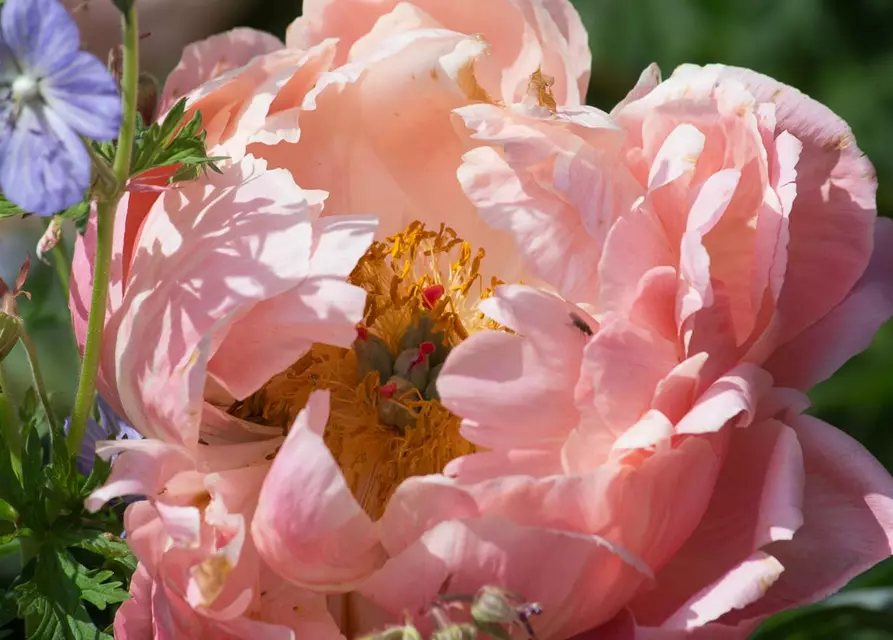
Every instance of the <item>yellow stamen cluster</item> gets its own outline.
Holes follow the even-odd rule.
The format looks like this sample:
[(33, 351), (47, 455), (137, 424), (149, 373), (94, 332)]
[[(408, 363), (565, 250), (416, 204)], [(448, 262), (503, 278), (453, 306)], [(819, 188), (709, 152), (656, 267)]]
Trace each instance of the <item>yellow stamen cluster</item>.
[[(417, 349), (420, 342), (437, 347), (430, 357), (441, 359), (471, 332), (494, 325), (474, 309), (479, 300), (489, 296), (500, 282), (493, 277), (485, 287), (481, 269), (484, 251), (476, 250), (444, 224), (435, 232), (416, 221), (386, 241), (374, 243), (352, 273), (349, 281), (367, 291), (367, 303), (358, 341), (351, 349), (317, 344), (293, 366), (274, 377), (257, 393), (232, 407), (231, 413), (253, 421), (288, 429), (314, 389), (328, 389), (331, 394), (331, 410), (324, 438), (358, 501), (373, 518), (380, 517), (391, 495), (402, 482), (412, 476), (440, 473), (451, 459), (474, 452), (474, 446), (459, 435), (459, 419), (448, 411), (431, 391), (400, 378), (400, 353)], [(393, 367), (396, 378), (382, 380), (380, 371), (367, 366), (369, 344)], [(383, 408), (402, 412), (400, 426), (384, 418)], [(434, 360), (428, 383), (436, 378), (439, 368)]]

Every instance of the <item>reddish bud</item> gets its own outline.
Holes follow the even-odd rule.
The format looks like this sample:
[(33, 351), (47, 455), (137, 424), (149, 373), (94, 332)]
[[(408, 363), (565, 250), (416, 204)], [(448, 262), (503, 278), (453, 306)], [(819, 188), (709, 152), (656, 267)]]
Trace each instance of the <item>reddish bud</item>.
[(397, 387), (396, 383), (390, 383), (383, 385), (379, 388), (378, 393), (380, 397), (388, 399), (392, 398), (397, 392)]
[(445, 294), (445, 287), (441, 284), (436, 284), (425, 288), (422, 292), (424, 306), (428, 309), (433, 309), (438, 300)]

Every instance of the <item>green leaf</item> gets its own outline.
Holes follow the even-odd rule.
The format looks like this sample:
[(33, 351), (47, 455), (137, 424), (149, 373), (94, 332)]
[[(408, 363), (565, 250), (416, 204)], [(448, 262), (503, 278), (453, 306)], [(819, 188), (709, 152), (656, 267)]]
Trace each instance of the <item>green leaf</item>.
[(136, 177), (152, 169), (176, 165), (181, 165), (170, 180), (170, 183), (196, 178), (205, 168), (220, 172), (215, 163), (223, 159), (219, 157), (208, 157), (205, 144), (206, 135), (202, 128), (202, 120), (200, 112), (194, 112), (186, 122), (186, 101), (184, 97), (172, 107), (162, 122), (153, 124), (147, 128), (142, 126), (138, 129), (131, 168), (131, 176)]
[(111, 640), (111, 636), (100, 630), (90, 618), (84, 605), (85, 601), (101, 610), (125, 600), (127, 596), (120, 581), (109, 579), (113, 577), (112, 571), (100, 570), (90, 571), (75, 561), (66, 550), (44, 546), (38, 557), (33, 578), (13, 589), (18, 616), (24, 620), (29, 639), (78, 640)]
[(112, 580), (114, 573), (108, 570), (96, 570), (92, 572), (78, 574), (76, 583), (80, 590), (80, 598), (101, 610), (105, 610), (108, 605), (121, 603), (127, 599), (130, 595), (124, 590), (122, 581)]
[(130, 577), (136, 569), (137, 561), (130, 548), (124, 541), (106, 532), (84, 530), (78, 532), (79, 539), (71, 545), (101, 556), (112, 565), (122, 571), (125, 577)]
[(4, 195), (0, 192), (0, 218), (12, 217), (22, 215), (28, 215), (27, 212), (8, 201)]
[(30, 581), (14, 589), (18, 605), (18, 616), (24, 619), (28, 640), (113, 640), (112, 636), (99, 630), (89, 617), (83, 604), (78, 603), (74, 611), (67, 611), (42, 591), (34, 581)]

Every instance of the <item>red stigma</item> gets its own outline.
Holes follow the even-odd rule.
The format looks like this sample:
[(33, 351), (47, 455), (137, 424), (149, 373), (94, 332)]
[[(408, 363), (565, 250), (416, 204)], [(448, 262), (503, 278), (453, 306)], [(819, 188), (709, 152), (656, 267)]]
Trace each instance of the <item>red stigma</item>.
[(378, 392), (379, 396), (386, 399), (392, 398), (397, 392), (397, 387), (396, 383), (390, 383), (379, 387)]
[(363, 325), (356, 326), (357, 338), (362, 341), (366, 341), (369, 338), (368, 331)]
[(433, 309), (438, 300), (445, 294), (445, 287), (441, 284), (436, 284), (425, 288), (422, 292), (424, 306), (428, 309)]
[(415, 358), (410, 366), (410, 369), (419, 364), (423, 363), (427, 358), (430, 355), (436, 350), (436, 346), (431, 341), (425, 341), (420, 344), (418, 356)]

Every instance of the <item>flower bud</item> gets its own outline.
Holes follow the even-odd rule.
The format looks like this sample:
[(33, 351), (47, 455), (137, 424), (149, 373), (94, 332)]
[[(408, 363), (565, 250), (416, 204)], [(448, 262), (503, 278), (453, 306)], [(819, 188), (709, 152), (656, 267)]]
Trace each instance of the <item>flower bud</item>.
[(141, 72), (138, 77), (137, 110), (140, 114), (144, 124), (147, 126), (155, 121), (157, 114), (159, 99), (159, 83), (157, 79), (149, 73)]
[(516, 608), (509, 600), (505, 591), (497, 587), (485, 586), (479, 590), (471, 606), (471, 614), (474, 620), (483, 624), (507, 624), (517, 622), (519, 618)]
[(12, 349), (21, 336), (22, 330), (22, 324), (20, 319), (13, 315), (4, 312), (0, 312), (0, 362), (4, 359)]
[(404, 626), (387, 628), (383, 631), (364, 636), (359, 640), (423, 640), (422, 636), (414, 626), (408, 624)]
[(452, 624), (436, 631), (430, 636), (430, 640), (476, 640), (478, 632), (476, 628), (470, 624)]

